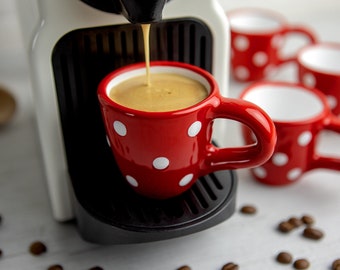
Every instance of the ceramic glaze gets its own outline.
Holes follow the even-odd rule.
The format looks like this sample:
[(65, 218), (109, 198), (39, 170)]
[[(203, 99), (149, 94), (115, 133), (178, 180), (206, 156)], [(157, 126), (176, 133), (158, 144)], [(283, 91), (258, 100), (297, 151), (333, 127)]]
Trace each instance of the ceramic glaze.
[(316, 42), (316, 38), (313, 32), (305, 26), (299, 26), (290, 24), (279, 14), (271, 11), (255, 8), (245, 8), (228, 12), (227, 15), (230, 21), (232, 42), (231, 44), (232, 52), (231, 64), (232, 66), (232, 73), (235, 78), (240, 81), (252, 81), (265, 78), (274, 72), (279, 65), (296, 60), (296, 54), (289, 56), (282, 57), (283, 46), (288, 37), (293, 34), (307, 38), (307, 44)]
[(308, 87), (316, 88), (322, 91), (327, 96), (328, 104), (335, 115), (340, 115), (340, 44), (332, 43), (320, 43), (312, 46), (308, 46), (304, 48), (299, 52), (297, 60), (298, 64), (298, 78), (301, 83)]
[[(159, 61), (161, 62), (151, 62), (151, 73), (168, 71), (174, 73), (180, 74), (199, 81), (208, 88), (209, 96), (195, 105), (179, 110), (163, 112), (150, 112), (132, 109), (121, 105), (110, 99), (108, 88), (115, 84), (123, 79), (132, 78), (141, 71), (145, 71), (143, 63), (126, 66), (111, 73), (103, 79), (98, 88), (98, 95), (110, 145), (118, 165), (127, 182), (136, 192), (148, 197), (159, 199), (164, 199), (179, 195), (191, 187), (199, 177), (220, 170), (246, 168), (253, 167), (263, 163), (270, 157), (274, 149), (276, 138), (274, 125), (268, 115), (256, 105), (245, 101), (225, 98), (220, 95), (217, 83), (211, 74), (195, 66), (177, 62)], [(250, 127), (257, 138), (257, 143), (233, 148), (218, 148), (212, 144), (213, 119), (222, 118), (238, 121)]]
[[(323, 130), (330, 130), (340, 134), (340, 120), (333, 115), (328, 107), (326, 98), (321, 92), (315, 89), (305, 87), (299, 84), (287, 83), (264, 82), (251, 85), (241, 94), (241, 98), (256, 104), (265, 110), (271, 117), (274, 122), (277, 133), (277, 143), (273, 154), (269, 161), (258, 167), (252, 170), (252, 174), (259, 182), (271, 185), (284, 185), (293, 183), (302, 177), (305, 172), (318, 168), (336, 170), (340, 171), (340, 156), (329, 157), (321, 155), (317, 153), (318, 137)], [(244, 129), (244, 135), (246, 142), (250, 143), (253, 139), (251, 134), (248, 129)]]

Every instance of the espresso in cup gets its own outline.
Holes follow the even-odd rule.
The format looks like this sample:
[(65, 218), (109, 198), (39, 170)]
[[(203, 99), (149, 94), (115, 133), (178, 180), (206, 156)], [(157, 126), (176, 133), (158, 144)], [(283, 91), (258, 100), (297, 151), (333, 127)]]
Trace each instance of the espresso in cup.
[(178, 110), (189, 107), (196, 104), (205, 99), (208, 95), (208, 91), (204, 85), (198, 81), (179, 74), (167, 73), (156, 73), (150, 75), (150, 82), (146, 82), (146, 76), (142, 75), (125, 81), (117, 85), (110, 90), (109, 97), (115, 102), (126, 107), (138, 110), (150, 112), (161, 112)]

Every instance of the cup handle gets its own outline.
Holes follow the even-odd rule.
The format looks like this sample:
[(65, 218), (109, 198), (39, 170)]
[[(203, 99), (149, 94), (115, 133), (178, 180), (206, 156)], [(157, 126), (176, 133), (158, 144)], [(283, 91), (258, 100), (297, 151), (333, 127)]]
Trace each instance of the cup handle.
[(274, 124), (268, 115), (258, 106), (250, 102), (243, 100), (228, 98), (221, 98), (221, 102), (218, 106), (213, 108), (212, 119), (223, 118), (239, 122), (249, 127), (253, 132), (258, 142), (238, 147), (219, 148), (210, 143), (207, 148), (207, 157), (203, 166), (202, 170), (208, 173), (219, 170), (248, 168), (255, 167), (267, 161), (273, 153), (277, 138)]
[[(328, 156), (330, 157), (320, 155), (316, 153), (314, 153), (310, 167), (310, 170), (313, 169), (321, 168), (335, 170), (340, 171), (340, 156), (336, 157), (335, 155), (334, 157)], [(327, 130), (333, 131), (340, 134), (340, 118), (336, 117), (335, 115), (331, 114), (330, 116), (325, 118), (324, 121), (324, 129)]]
[[(289, 34), (295, 33), (300, 34), (308, 38), (308, 42), (311, 44), (314, 44), (318, 42), (315, 34), (311, 30), (304, 26), (289, 26), (285, 28), (284, 29), (281, 33), (281, 34), (285, 36)], [(282, 58), (284, 57), (278, 57), (278, 65), (289, 62), (296, 61), (296, 54), (293, 55), (288, 57)]]

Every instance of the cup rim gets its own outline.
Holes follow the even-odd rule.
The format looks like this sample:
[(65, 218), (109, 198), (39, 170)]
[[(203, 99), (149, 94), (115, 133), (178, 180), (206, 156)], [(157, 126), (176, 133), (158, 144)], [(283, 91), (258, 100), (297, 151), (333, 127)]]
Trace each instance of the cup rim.
[(326, 97), (321, 91), (315, 88), (305, 86), (301, 83), (297, 83), (278, 81), (263, 81), (259, 82), (256, 82), (250, 85), (243, 90), (240, 95), (240, 98), (251, 102), (253, 101), (245, 99), (245, 96), (256, 88), (260, 88), (262, 86), (277, 86), (288, 87), (293, 89), (300, 88), (312, 94), (319, 99), (323, 106), (321, 111), (317, 114), (311, 117), (303, 119), (299, 119), (291, 121), (285, 120), (280, 120), (272, 119), (275, 124), (303, 125), (319, 121), (323, 119), (329, 115), (331, 115), (331, 111), (328, 104)]
[[(226, 16), (229, 21), (230, 27), (233, 32), (251, 35), (272, 35), (272, 34), (282, 30), (282, 29), (288, 22), (286, 18), (280, 13), (273, 10), (264, 8), (256, 7), (242, 7), (244, 8), (239, 8), (228, 11), (225, 12)], [(256, 30), (244, 31), (237, 28), (233, 28), (230, 19), (237, 16), (243, 13), (248, 13), (264, 15), (266, 18), (270, 18), (274, 20), (280, 24), (277, 28), (270, 30)]]
[(321, 48), (330, 49), (334, 49), (340, 52), (340, 43), (332, 42), (320, 42), (322, 43), (310, 44), (309, 44), (303, 47), (299, 50), (297, 54), (297, 58), (296, 58), (298, 63), (305, 68), (311, 70), (311, 71), (326, 75), (340, 76), (340, 72), (329, 71), (325, 71), (324, 69), (317, 67), (311, 67), (311, 65), (302, 60), (303, 55), (309, 51)]
[(97, 94), (100, 101), (105, 103), (110, 104), (122, 111), (135, 115), (139, 115), (145, 117), (153, 118), (162, 117), (166, 115), (181, 115), (190, 113), (198, 109), (208, 102), (212, 97), (217, 95), (219, 90), (218, 85), (212, 74), (204, 69), (194, 65), (182, 62), (174, 61), (150, 61), (150, 67), (162, 66), (165, 67), (167, 66), (177, 68), (181, 68), (188, 69), (193, 72), (204, 78), (210, 86), (210, 91), (207, 97), (201, 101), (191, 106), (181, 109), (169, 111), (153, 112), (155, 111), (144, 111), (124, 106), (114, 101), (108, 97), (107, 92), (107, 86), (111, 80), (120, 75), (128, 71), (131, 71), (139, 69), (145, 69), (145, 62), (140, 62), (127, 65), (119, 68), (107, 74), (100, 82), (97, 89)]

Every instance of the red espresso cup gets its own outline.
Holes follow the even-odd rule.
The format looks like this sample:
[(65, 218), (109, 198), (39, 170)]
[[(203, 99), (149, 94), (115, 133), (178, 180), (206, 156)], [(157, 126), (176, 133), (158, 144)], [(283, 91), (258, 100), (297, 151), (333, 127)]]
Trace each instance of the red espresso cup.
[(294, 34), (295, 36), (308, 39), (303, 43), (315, 43), (316, 39), (315, 34), (308, 28), (304, 26), (294, 25), (289, 24), (283, 16), (270, 10), (255, 8), (244, 8), (235, 10), (226, 13), (230, 23), (231, 33), (231, 52), (232, 50), (231, 60), (232, 74), (235, 79), (241, 81), (250, 81), (259, 80), (267, 77), (281, 65), (285, 63), (291, 62), (296, 60), (296, 52), (289, 56), (282, 56), (285, 42), (288, 38)]
[(340, 116), (340, 43), (317, 43), (319, 44), (310, 45), (305, 47), (300, 50), (297, 57), (298, 69), (298, 77), (300, 82), (308, 87), (316, 88), (325, 94), (332, 111), (335, 115)]
[[(198, 177), (220, 170), (228, 170), (258, 166), (267, 160), (273, 152), (276, 140), (276, 134), (274, 124), (265, 112), (257, 106), (249, 102), (238, 99), (232, 99), (221, 97), (217, 84), (212, 75), (203, 69), (185, 63), (161, 61), (151, 63), (150, 75), (158, 73), (168, 73), (181, 75), (201, 83), (207, 91), (207, 97), (192, 106), (177, 110), (156, 112), (144, 111), (120, 105), (109, 97), (111, 89), (125, 81), (133, 79), (138, 76), (143, 76), (146, 72), (144, 63), (133, 64), (114, 71), (105, 77), (99, 85), (97, 92), (104, 122), (111, 149), (122, 174), (131, 187), (139, 194), (156, 199), (165, 199), (179, 195), (191, 187)], [(257, 143), (238, 147), (220, 148), (212, 144), (213, 121), (217, 118), (231, 119), (243, 123), (253, 131), (257, 139)]]
[[(301, 84), (288, 83), (282, 82), (258, 82), (248, 87), (242, 93), (240, 98), (256, 104), (266, 111), (273, 121), (275, 125), (277, 133), (277, 142), (274, 153), (268, 161), (260, 166), (252, 169), (251, 171), (254, 177), (260, 182), (271, 185), (284, 185), (295, 183), (306, 172), (319, 168), (335, 170), (340, 171), (340, 156), (325, 156), (321, 155), (317, 152), (318, 138), (321, 131), (326, 130), (333, 131), (340, 134), (340, 120), (332, 114), (329, 107), (325, 96), (319, 90), (311, 88), (307, 88)], [(245, 128), (244, 133), (245, 141), (249, 143), (253, 142), (252, 132)]]

